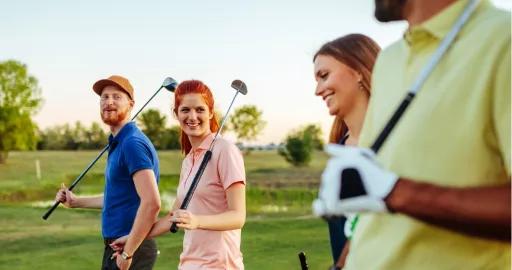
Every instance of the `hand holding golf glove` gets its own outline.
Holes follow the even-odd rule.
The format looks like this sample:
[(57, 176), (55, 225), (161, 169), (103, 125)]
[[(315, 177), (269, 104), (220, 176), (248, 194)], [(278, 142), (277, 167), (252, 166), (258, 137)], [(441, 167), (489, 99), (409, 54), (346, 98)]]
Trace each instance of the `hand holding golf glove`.
[(374, 152), (370, 149), (355, 147), (330, 144), (326, 147), (326, 152), (332, 156), (329, 160), (323, 173), (318, 197), (313, 204), (313, 210), (315, 215), (322, 216), (337, 216), (363, 212), (384, 212), (388, 211), (384, 200), (389, 194), (398, 180), (398, 176), (392, 172), (383, 169), (376, 161)]

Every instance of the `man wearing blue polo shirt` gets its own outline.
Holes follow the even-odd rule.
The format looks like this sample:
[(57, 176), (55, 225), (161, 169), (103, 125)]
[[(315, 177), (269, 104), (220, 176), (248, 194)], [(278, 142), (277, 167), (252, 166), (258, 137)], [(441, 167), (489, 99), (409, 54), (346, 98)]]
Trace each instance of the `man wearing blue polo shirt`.
[[(130, 114), (134, 104), (133, 88), (127, 79), (120, 76), (115, 75), (106, 79), (100, 80), (94, 84), (93, 89), (100, 97), (100, 112), (103, 122), (110, 126), (111, 134), (109, 138), (110, 147), (105, 174), (105, 187), (103, 195), (91, 197), (77, 197), (63, 185), (57, 194), (56, 199), (62, 202), (66, 207), (75, 208), (102, 208), (102, 232), (105, 242), (102, 269), (152, 269), (156, 259), (157, 253), (156, 243), (153, 239), (144, 240), (156, 219), (160, 208), (160, 199), (157, 185), (159, 178), (159, 160), (155, 149), (151, 142), (137, 127), (134, 122), (130, 122)], [(128, 239), (121, 254), (115, 253), (109, 245), (114, 239), (128, 234)]]

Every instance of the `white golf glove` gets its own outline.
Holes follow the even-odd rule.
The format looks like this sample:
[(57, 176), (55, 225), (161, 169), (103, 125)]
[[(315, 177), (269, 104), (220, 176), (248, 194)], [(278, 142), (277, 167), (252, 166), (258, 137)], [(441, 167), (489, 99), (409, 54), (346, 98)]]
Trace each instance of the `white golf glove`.
[(315, 215), (320, 216), (338, 216), (364, 212), (384, 212), (388, 211), (384, 199), (390, 193), (398, 179), (397, 175), (380, 167), (380, 166), (375, 160), (375, 153), (370, 149), (332, 144), (328, 144), (325, 151), (332, 156), (329, 160), (323, 173), (318, 198), (313, 203), (313, 210)]

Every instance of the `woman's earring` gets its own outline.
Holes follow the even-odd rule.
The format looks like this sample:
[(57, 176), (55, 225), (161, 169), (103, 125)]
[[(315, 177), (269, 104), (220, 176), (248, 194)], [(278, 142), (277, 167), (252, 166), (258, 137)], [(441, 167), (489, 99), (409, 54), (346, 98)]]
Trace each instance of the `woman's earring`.
[(364, 90), (364, 86), (363, 86), (361, 78), (359, 78), (358, 81), (359, 88), (360, 90)]

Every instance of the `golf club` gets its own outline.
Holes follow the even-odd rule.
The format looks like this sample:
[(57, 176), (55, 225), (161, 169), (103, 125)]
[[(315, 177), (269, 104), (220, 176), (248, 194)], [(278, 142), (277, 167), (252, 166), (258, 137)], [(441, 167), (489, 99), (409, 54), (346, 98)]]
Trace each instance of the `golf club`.
[(308, 266), (305, 253), (302, 250), (298, 255), (301, 267), (301, 270), (308, 270), (309, 268), (309, 266)]
[(383, 144), (392, 131), (395, 126), (417, 93), (421, 88), (431, 73), (440, 61), (455, 39), (458, 34), (473, 12), (476, 8), (479, 1), (475, 0), (471, 0), (466, 6), (462, 13), (454, 24), (450, 31), (442, 41), (425, 67), (421, 70), (420, 74), (410, 89), (401, 103), (383, 129), (371, 147), (374, 153), (378, 153)]
[[(162, 84), (154, 94), (150, 98), (139, 110), (131, 119), (132, 122), (147, 105), (159, 92), (163, 88), (164, 88), (171, 92), (174, 92), (177, 85), (177, 81), (170, 77), (166, 77)], [(111, 144), (107, 144), (96, 157), (73, 182), (68, 189), (68, 190), (72, 191), (77, 184), (78, 184), (85, 175), (94, 165), (109, 148)], [(42, 216), (45, 221), (58, 206), (62, 202), (56, 201), (52, 207)]]
[[(239, 92), (240, 93), (246, 96), (247, 92), (247, 88), (244, 82), (240, 80), (234, 80), (230, 86), (236, 90), (236, 92), (221, 122), (221, 124), (214, 137), (214, 138), (210, 144), (209, 148), (206, 152), (204, 156), (196, 174), (194, 177), (190, 187), (186, 194), (184, 199), (179, 208), (183, 210), (187, 208), (190, 201), (196, 188), (203, 173), (211, 157), (214, 144), (216, 140), (218, 135), (222, 129), (229, 114), (229, 112)], [(172, 233), (176, 233), (178, 230), (176, 223), (172, 222), (170, 230)]]

